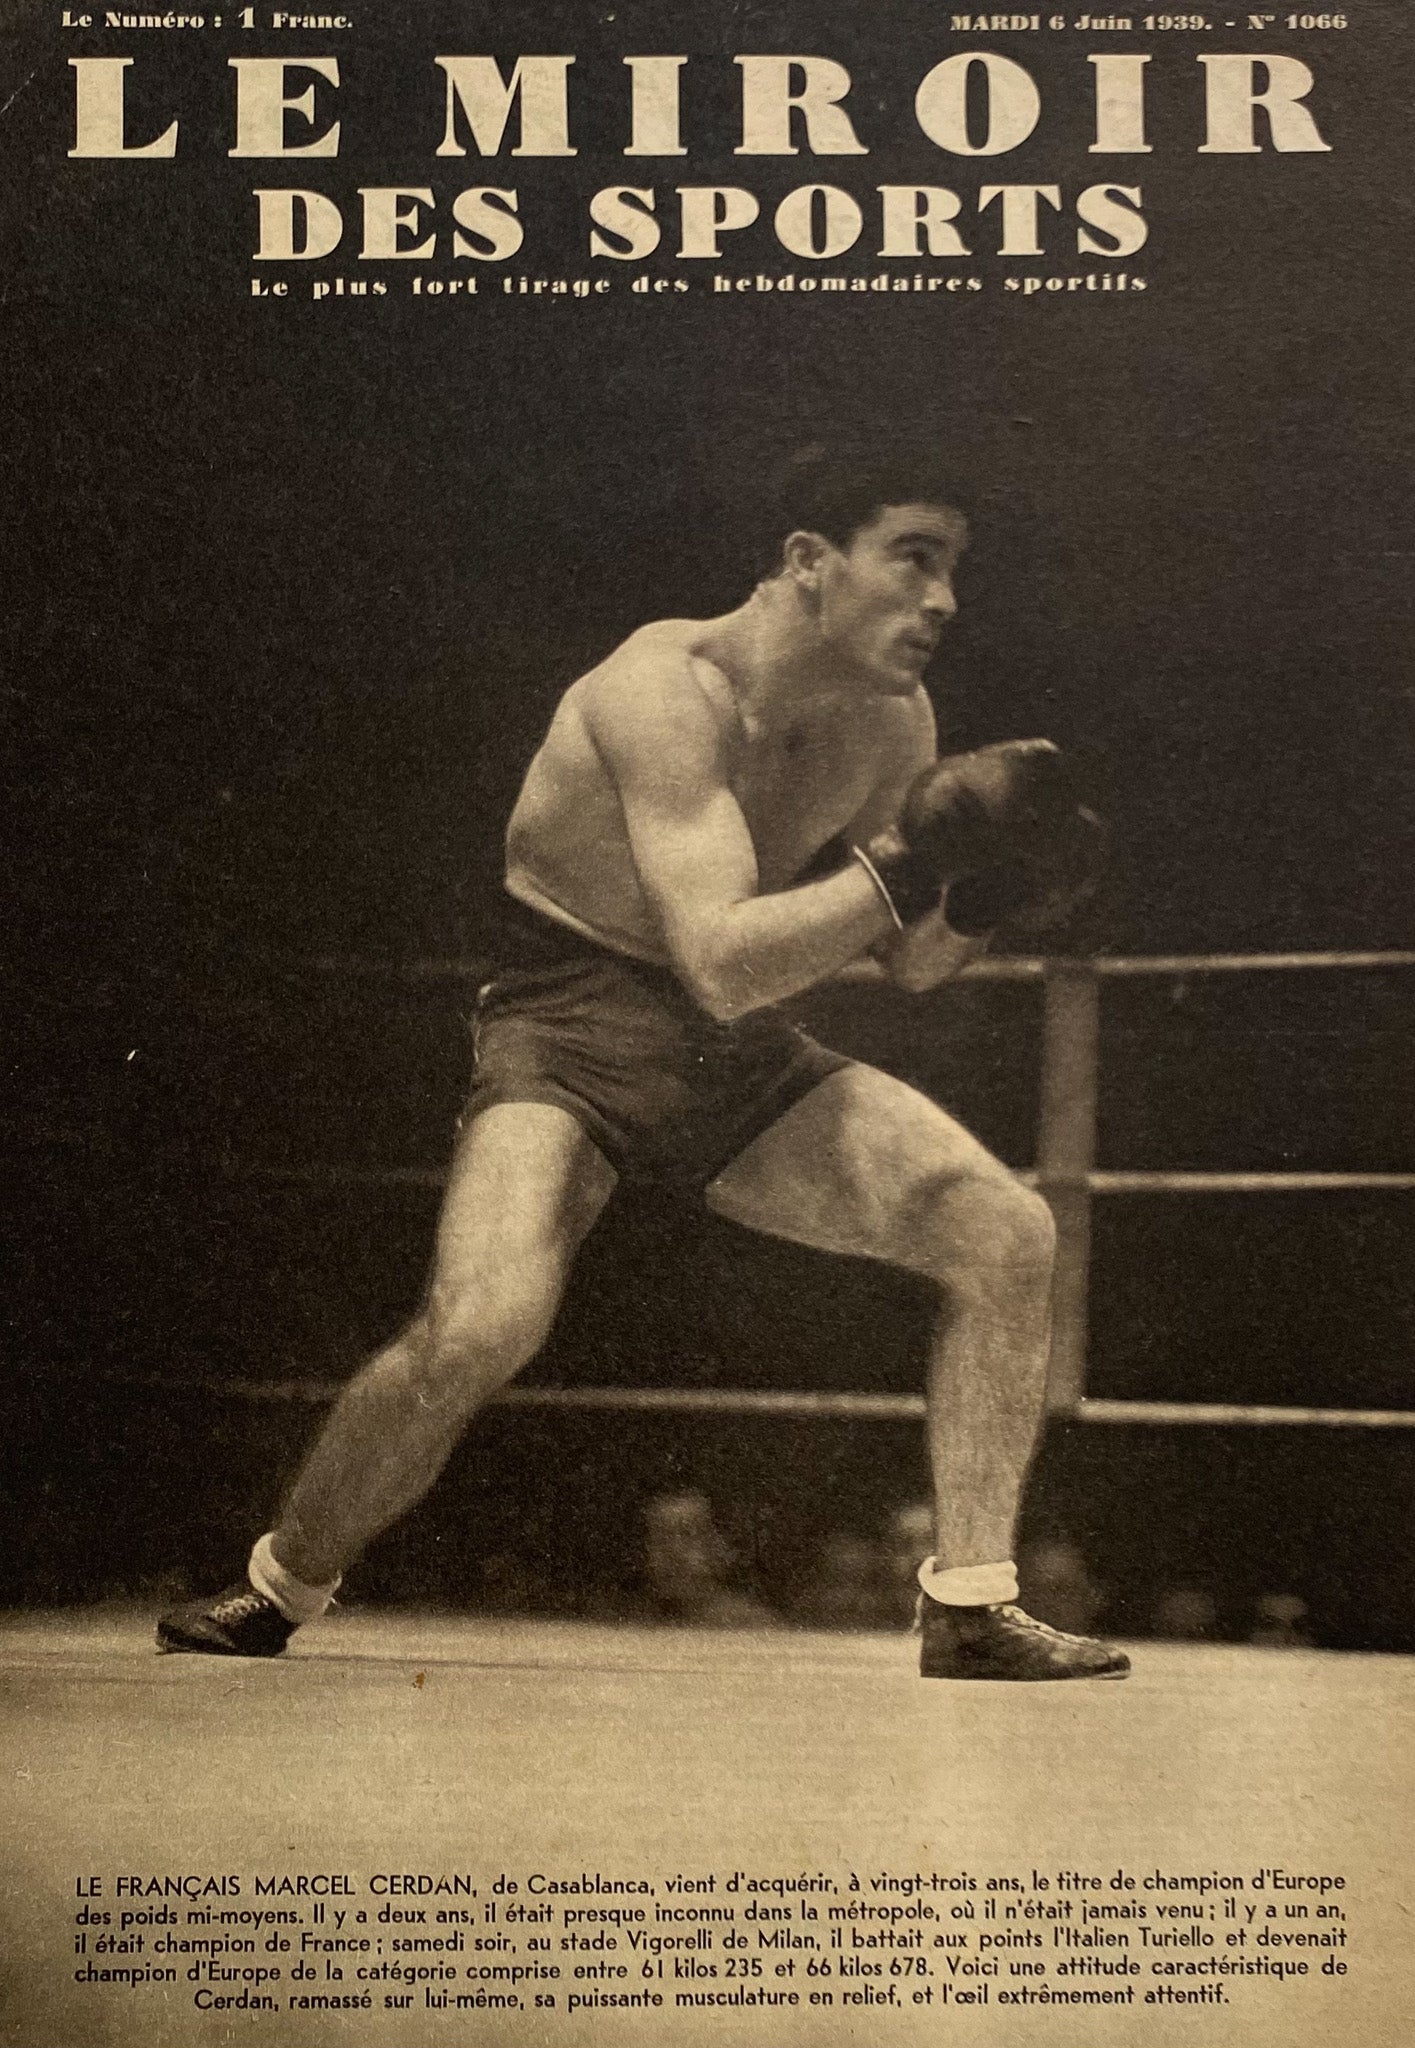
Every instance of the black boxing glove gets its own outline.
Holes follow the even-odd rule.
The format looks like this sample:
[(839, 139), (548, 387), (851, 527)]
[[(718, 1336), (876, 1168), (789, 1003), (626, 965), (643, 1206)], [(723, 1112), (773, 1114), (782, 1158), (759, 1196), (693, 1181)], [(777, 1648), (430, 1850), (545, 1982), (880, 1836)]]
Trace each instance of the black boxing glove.
[(1094, 892), (1106, 864), (1110, 832), (1093, 811), (1079, 805), (1053, 832), (1046, 843), (1023, 857), (961, 876), (948, 887), (944, 901), (945, 921), (961, 936), (987, 936), (1005, 925), (1010, 942), (1032, 937), (1065, 920)]
[[(1034, 739), (1006, 742), (941, 759), (922, 771), (909, 787), (895, 825), (852, 853), (870, 870), (901, 929), (935, 909), (947, 884), (951, 900), (962, 879), (993, 877), (992, 894), (999, 902), (1020, 887), (1013, 870), (1025, 870), (1027, 879), (1019, 903), (1035, 894), (1040, 882), (1032, 867), (1063, 840), (1069, 824), (1080, 814), (1069, 764), (1050, 740)], [(971, 905), (965, 889), (960, 915), (989, 906), (987, 890)]]

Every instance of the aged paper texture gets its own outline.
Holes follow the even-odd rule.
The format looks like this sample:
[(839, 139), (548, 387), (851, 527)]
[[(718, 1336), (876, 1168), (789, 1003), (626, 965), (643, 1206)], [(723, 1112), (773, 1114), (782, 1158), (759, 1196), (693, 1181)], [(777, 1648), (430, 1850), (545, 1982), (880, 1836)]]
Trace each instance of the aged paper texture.
[[(15, 2048), (618, 2043), (965, 2048), (1401, 2048), (1412, 2012), (1411, 989), (1409, 10), (1397, 0), (1306, 10), (956, 12), (932, 5), (352, 1), (337, 14), (226, 5), (155, 11), (15, 0), (1, 28), (10, 926), (7, 1499), (0, 2039)], [(1008, 929), (958, 977), (909, 993), (880, 892), (918, 884), (887, 826), (923, 719), (920, 677), (946, 754), (1045, 735), (1110, 834), (1105, 877), (1068, 922)], [(859, 1065), (759, 1083), (755, 1125), (698, 1116), (698, 1179), (623, 1171), (621, 1126), (562, 1082), (470, 1120), (428, 1315), (420, 1308), (474, 1058), (506, 1060), (506, 973), (544, 1005), (611, 969), (692, 1028), (694, 1074), (788, 1018)], [(1050, 1401), (1014, 1545), (1024, 1606), (1056, 1628), (1125, 1645), (1124, 1683), (925, 1680), (909, 1621), (929, 1531), (923, 1397), (931, 1358), (947, 1523), (993, 1499), (986, 1446), (1031, 1427), (1020, 1357), (1042, 1358), (1038, 1184), (1059, 1229)], [(413, 1317), (298, 1540), (350, 1530), (336, 1605), (277, 1657), (155, 1654), (155, 1621), (237, 1581), (345, 1383)], [(815, 452), (861, 470), (906, 456), (944, 480), (843, 524), (772, 510)], [(518, 810), (520, 924), (506, 922), (507, 821), (563, 693), (592, 670)], [(641, 1086), (648, 1026), (628, 1007), (611, 1052)], [(881, 868), (819, 843), (849, 824)], [(838, 675), (872, 678), (869, 720)]]

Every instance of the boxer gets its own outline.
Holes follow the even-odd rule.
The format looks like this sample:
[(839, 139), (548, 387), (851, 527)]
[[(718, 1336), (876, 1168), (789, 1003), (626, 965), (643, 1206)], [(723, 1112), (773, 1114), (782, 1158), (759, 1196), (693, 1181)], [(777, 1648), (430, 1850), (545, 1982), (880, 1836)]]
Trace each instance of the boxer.
[(1049, 1209), (942, 1109), (902, 1082), (820, 1046), (790, 1025), (775, 1007), (866, 955), (905, 993), (932, 989), (990, 942), (1065, 911), (1093, 880), (1104, 832), (1077, 801), (1065, 760), (1046, 740), (1018, 741), (940, 759), (923, 674), (956, 607), (954, 578), (968, 530), (943, 484), (918, 460), (849, 467), (816, 456), (791, 471), (769, 572), (740, 606), (720, 617), (646, 624), (568, 689), (531, 764), (508, 826), (499, 962), (478, 1003), (476, 1072), (438, 1226), (433, 1274), (421, 1313), (345, 1387), (291, 1491), (277, 1528), (258, 1539), (239, 1584), (163, 1616), (157, 1637), (164, 1650), (274, 1656), (296, 1627), (317, 1618), (365, 1545), (427, 1492), (473, 1415), (534, 1357), (551, 1327), (577, 1250), (620, 1180), (685, 1186), (734, 1224), (824, 1250), (880, 1260), (926, 1278), (937, 1294), (927, 1379), (928, 1441), (935, 1486), (935, 1550), (921, 1569), (922, 1674), (933, 1678), (1031, 1680), (1123, 1676), (1128, 1660), (1106, 1644), (1053, 1631), (1018, 1608), (1012, 1531), (1043, 1409), (1053, 1235)]

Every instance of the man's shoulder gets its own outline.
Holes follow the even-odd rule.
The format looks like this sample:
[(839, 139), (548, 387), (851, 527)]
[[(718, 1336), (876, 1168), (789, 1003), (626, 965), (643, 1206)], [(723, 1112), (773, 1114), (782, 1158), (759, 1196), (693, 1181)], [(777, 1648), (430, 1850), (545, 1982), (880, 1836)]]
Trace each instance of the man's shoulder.
[(611, 688), (627, 676), (639, 681), (661, 678), (667, 685), (690, 678), (706, 628), (704, 620), (666, 619), (648, 622), (632, 632), (597, 664), (581, 681)]
[(565, 700), (584, 720), (592, 734), (611, 738), (617, 734), (644, 735), (671, 730), (679, 739), (696, 735), (706, 741), (721, 737), (731, 701), (725, 677), (700, 651), (704, 622), (674, 619), (652, 622), (639, 628), (572, 686)]

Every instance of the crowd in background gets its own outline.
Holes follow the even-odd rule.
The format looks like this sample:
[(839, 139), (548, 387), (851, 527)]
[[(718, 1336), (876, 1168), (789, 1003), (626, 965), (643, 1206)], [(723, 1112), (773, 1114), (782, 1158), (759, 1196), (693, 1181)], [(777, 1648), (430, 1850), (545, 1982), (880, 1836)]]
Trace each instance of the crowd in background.
[[(639, 1582), (621, 1593), (599, 1591), (581, 1611), (584, 1619), (711, 1628), (808, 1628), (834, 1630), (903, 1630), (914, 1622), (918, 1566), (932, 1548), (931, 1509), (926, 1501), (903, 1502), (874, 1537), (841, 1529), (828, 1532), (816, 1548), (813, 1566), (789, 1601), (765, 1598), (705, 1492), (686, 1489), (653, 1495), (643, 1507)], [(1178, 1581), (1156, 1585), (1142, 1615), (1129, 1617), (1131, 1632), (1158, 1639), (1195, 1642), (1240, 1641), (1267, 1648), (1312, 1648), (1318, 1643), (1308, 1600), (1297, 1590), (1277, 1586), (1231, 1607), (1218, 1588)], [(1078, 1542), (1060, 1530), (1028, 1541), (1017, 1556), (1021, 1601), (1028, 1611), (1058, 1628), (1083, 1635), (1114, 1627), (1112, 1591), (1096, 1579)], [(502, 1559), (492, 1559), (482, 1577), (482, 1603), (500, 1612), (535, 1612), (545, 1605), (533, 1574)]]

